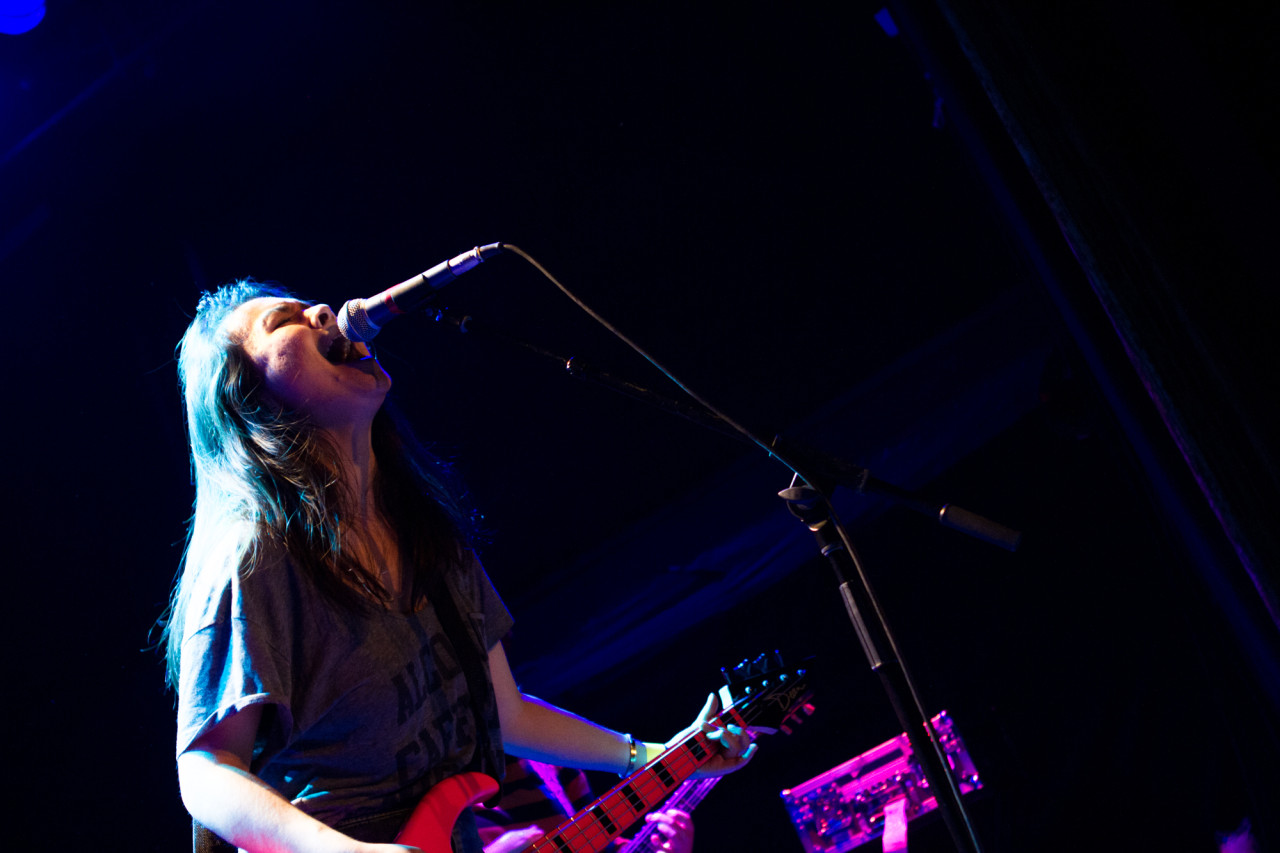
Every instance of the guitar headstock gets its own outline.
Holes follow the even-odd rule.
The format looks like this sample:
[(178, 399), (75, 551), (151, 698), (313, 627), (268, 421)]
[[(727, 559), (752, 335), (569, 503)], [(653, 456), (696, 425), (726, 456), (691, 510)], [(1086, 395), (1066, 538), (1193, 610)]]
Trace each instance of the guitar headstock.
[(779, 731), (788, 734), (815, 710), (809, 702), (812, 694), (807, 685), (807, 671), (802, 668), (787, 668), (779, 651), (775, 650), (770, 654), (762, 654), (753, 659), (743, 661), (731, 669), (725, 668), (721, 670), (726, 682), (719, 692), (722, 707), (738, 709), (749, 723), (748, 728), (754, 733), (774, 734)]

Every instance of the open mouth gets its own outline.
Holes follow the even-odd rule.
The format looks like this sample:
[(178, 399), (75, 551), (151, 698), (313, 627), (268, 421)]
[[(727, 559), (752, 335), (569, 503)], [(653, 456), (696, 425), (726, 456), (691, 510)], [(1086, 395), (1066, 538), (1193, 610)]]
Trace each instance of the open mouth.
[(330, 363), (341, 365), (361, 360), (364, 356), (355, 344), (340, 335), (336, 335), (332, 340), (324, 356)]

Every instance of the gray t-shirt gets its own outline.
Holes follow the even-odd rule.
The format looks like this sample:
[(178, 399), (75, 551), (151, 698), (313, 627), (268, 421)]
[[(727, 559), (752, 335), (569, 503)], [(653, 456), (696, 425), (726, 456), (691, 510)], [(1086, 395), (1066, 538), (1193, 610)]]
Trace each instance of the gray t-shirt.
[[(476, 725), (466, 680), (453, 642), (445, 634), (433, 605), (410, 614), (384, 610), (352, 615), (337, 608), (282, 554), (267, 554), (247, 577), (241, 577), (230, 559), (222, 572), (206, 566), (196, 577), (184, 630), (178, 697), (178, 754), (218, 722), (246, 707), (261, 703), (265, 708), (251, 770), (302, 810), (331, 825), (412, 805), (435, 783), (468, 767), (477, 746)], [(476, 647), (491, 650), (510, 629), (513, 620), (475, 556), (468, 553), (467, 570), (447, 584)], [(489, 722), (492, 742), (500, 743), (495, 714)]]

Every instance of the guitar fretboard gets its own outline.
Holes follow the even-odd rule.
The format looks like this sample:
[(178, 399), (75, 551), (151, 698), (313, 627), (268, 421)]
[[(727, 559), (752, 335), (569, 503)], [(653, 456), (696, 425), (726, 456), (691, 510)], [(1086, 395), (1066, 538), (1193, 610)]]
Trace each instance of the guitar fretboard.
[[(703, 732), (696, 732), (609, 791), (568, 822), (562, 825), (528, 849), (536, 853), (599, 853), (615, 838), (669, 796), (671, 792), (709, 760), (716, 750), (716, 745)], [(717, 718), (720, 725), (733, 724), (746, 728), (746, 722), (736, 708), (728, 708)]]
[[(677, 808), (689, 814), (699, 804), (723, 777), (710, 777), (701, 779), (685, 781), (676, 790), (663, 804), (665, 809)], [(646, 829), (638, 833), (636, 837), (621, 847), (617, 853), (654, 853), (661, 848), (663, 841), (661, 836), (655, 837), (655, 833)]]

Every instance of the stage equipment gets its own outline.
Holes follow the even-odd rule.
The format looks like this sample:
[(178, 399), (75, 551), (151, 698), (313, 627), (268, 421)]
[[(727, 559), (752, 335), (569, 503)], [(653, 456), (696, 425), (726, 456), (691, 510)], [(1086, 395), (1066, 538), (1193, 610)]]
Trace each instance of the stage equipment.
[[(780, 792), (806, 853), (845, 853), (883, 836), (885, 852), (906, 851), (907, 822), (936, 809), (938, 802), (912, 750), (910, 739), (903, 733), (796, 786)], [(930, 720), (962, 795), (983, 787), (971, 759), (945, 710)]]
[[(771, 441), (733, 419), (671, 373), (648, 352), (574, 295), (537, 261), (517, 246), (505, 243), (492, 245), (526, 260), (580, 308), (657, 369), (694, 402), (676, 400), (557, 355), (537, 345), (502, 334), (490, 333), (529, 351), (559, 361), (568, 374), (594, 382), (753, 445), (794, 473), (789, 487), (779, 493), (790, 509), (813, 533), (820, 551), (835, 571), (837, 586), (858, 641), (911, 745), (912, 750), (958, 853), (981, 853), (980, 843), (963, 804), (959, 785), (949, 769), (939, 738), (933, 729), (880, 602), (850, 537), (830, 504), (830, 494), (841, 485), (859, 494), (873, 494), (936, 519), (939, 523), (1012, 551), (1018, 549), (1021, 533), (952, 504), (931, 501), (869, 476), (870, 471), (778, 435)], [(447, 322), (466, 332), (480, 331), (472, 317), (436, 307), (436, 321)]]
[(377, 335), (383, 325), (392, 318), (425, 306), (438, 290), (484, 261), (500, 253), (504, 248), (500, 242), (476, 247), (439, 264), (372, 297), (352, 299), (342, 305), (336, 316), (341, 335), (353, 342), (367, 342)]

